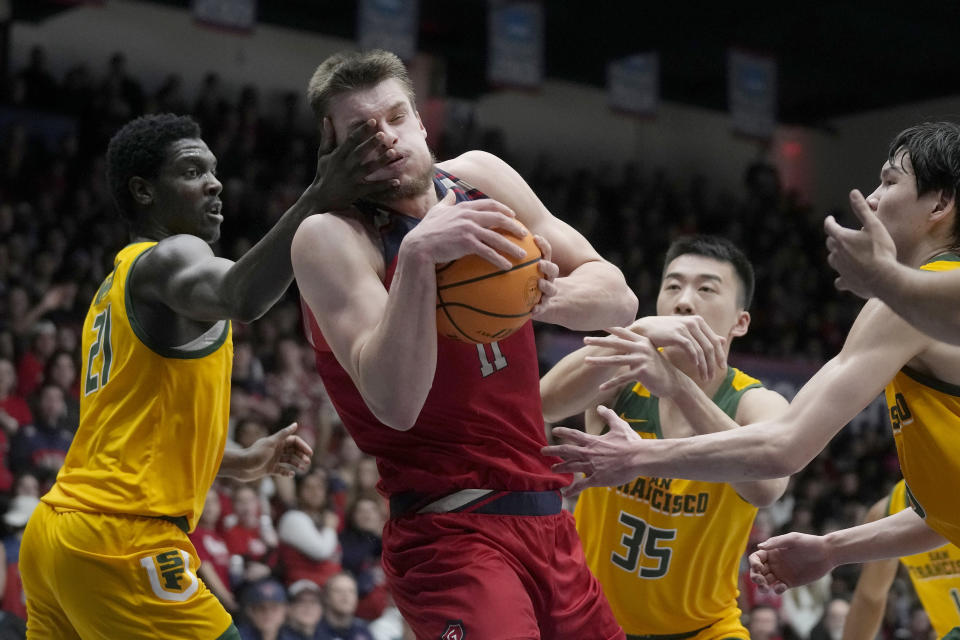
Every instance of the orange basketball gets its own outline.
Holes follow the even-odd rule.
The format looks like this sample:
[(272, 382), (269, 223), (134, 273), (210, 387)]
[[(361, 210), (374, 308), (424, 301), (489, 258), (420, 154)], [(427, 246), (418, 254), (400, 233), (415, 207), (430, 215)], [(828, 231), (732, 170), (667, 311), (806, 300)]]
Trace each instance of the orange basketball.
[(500, 233), (526, 251), (526, 258), (515, 260), (507, 256), (514, 266), (508, 271), (500, 271), (490, 263), (476, 255), (468, 255), (437, 267), (437, 327), (440, 335), (469, 343), (488, 343), (503, 339), (519, 329), (529, 319), (532, 308), (539, 302), (541, 295), (538, 285), (541, 274), (538, 267), (541, 254), (530, 232), (522, 239), (505, 232)]

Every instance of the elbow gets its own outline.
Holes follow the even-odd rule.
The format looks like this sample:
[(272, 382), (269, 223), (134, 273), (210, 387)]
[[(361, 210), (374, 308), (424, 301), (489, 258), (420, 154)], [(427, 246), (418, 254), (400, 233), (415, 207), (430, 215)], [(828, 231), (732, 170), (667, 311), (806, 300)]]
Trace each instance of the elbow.
[(269, 310), (270, 305), (265, 306), (261, 304), (254, 304), (249, 301), (237, 301), (231, 314), (231, 319), (245, 324), (249, 324), (263, 316)]
[(639, 306), (639, 302), (637, 297), (629, 287), (625, 287), (626, 293), (622, 299), (621, 305), (622, 307), (619, 311), (617, 326), (626, 326), (633, 322), (636, 318)]
[(404, 432), (412, 429), (415, 425), (419, 416), (422, 406), (404, 405), (396, 402), (392, 405), (376, 404), (368, 402), (368, 406), (376, 419), (383, 424), (395, 430)]

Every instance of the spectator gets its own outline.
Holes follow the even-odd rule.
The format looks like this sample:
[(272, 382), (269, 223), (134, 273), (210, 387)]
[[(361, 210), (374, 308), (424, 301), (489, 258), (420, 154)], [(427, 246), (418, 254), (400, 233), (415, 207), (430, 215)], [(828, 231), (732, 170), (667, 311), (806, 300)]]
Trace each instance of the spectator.
[(776, 610), (772, 607), (768, 605), (758, 605), (751, 610), (749, 616), (748, 630), (750, 635), (751, 640), (782, 640), (782, 631), (780, 625), (779, 616)]
[(24, 495), (15, 497), (3, 517), (4, 524), (11, 533), (2, 539), (4, 552), (0, 557), (3, 565), (0, 569), (0, 592), (2, 596), (0, 603), (2, 610), (15, 615), (24, 620), (27, 616), (25, 598), (18, 568), (20, 543), (26, 524), (39, 502), (38, 498)]
[(838, 598), (834, 598), (826, 605), (824, 616), (812, 630), (810, 634), (810, 640), (842, 640), (844, 624), (850, 607), (848, 600)]
[(346, 573), (339, 573), (329, 578), (324, 588), (324, 615), (319, 627), (332, 640), (374, 640), (370, 633), (366, 623), (355, 616), (358, 600), (356, 583), (353, 577)]
[(288, 609), (286, 593), (282, 585), (271, 577), (252, 582), (244, 588), (242, 597), (243, 609), (243, 620), (237, 625), (241, 640), (285, 640), (280, 634)]
[(278, 539), (269, 512), (264, 509), (256, 489), (251, 484), (242, 484), (235, 487), (233, 494), (233, 512), (224, 521), (224, 537), (231, 556), (241, 559), (239, 575), (231, 575), (234, 583), (256, 581), (270, 576), (277, 564), (277, 547)]
[(212, 487), (207, 494), (204, 507), (195, 530), (188, 535), (196, 550), (201, 563), (196, 573), (220, 601), (228, 612), (233, 613), (237, 611), (237, 603), (231, 588), (230, 571), (230, 552), (222, 535), (217, 531), (221, 510), (220, 498), (216, 488)]
[(11, 361), (0, 357), (0, 425), (7, 436), (11, 436), (16, 433), (20, 426), (31, 423), (33, 419), (32, 413), (24, 397), (16, 392), (17, 382), (16, 372)]
[(280, 634), (283, 640), (325, 640), (326, 636), (318, 628), (323, 615), (322, 589), (314, 582), (307, 579), (302, 579), (292, 583), (288, 589), (289, 602), (287, 622)]
[(67, 408), (63, 391), (53, 384), (46, 384), (40, 390), (36, 416), (33, 424), (22, 427), (14, 437), (11, 444), (10, 459), (11, 468), (18, 473), (35, 468), (45, 478), (52, 478), (61, 467), (77, 426), (67, 423)]
[(44, 383), (48, 383), (59, 387), (63, 392), (67, 410), (66, 417), (67, 424), (75, 426), (79, 424), (79, 377), (78, 368), (73, 356), (67, 351), (57, 350), (48, 358), (44, 371)]
[(18, 394), (24, 397), (29, 397), (43, 382), (43, 373), (47, 361), (56, 349), (56, 327), (51, 321), (38, 321), (33, 328), (30, 349), (21, 357), (17, 368)]
[(347, 513), (347, 526), (340, 536), (342, 551), (342, 567), (353, 575), (356, 580), (359, 599), (356, 615), (366, 620), (374, 620), (382, 614), (387, 602), (387, 590), (381, 564), (382, 544), (382, 533), (385, 522), (385, 516), (382, 499), (376, 496), (360, 496), (349, 506)]
[(329, 577), (341, 571), (340, 558), (340, 548), (337, 532), (340, 520), (328, 504), (327, 473), (321, 469), (316, 469), (297, 479), (297, 508), (288, 510), (278, 521), (278, 532), (280, 540), (280, 555), (287, 582), (292, 583), (302, 579), (309, 579), (322, 586)]

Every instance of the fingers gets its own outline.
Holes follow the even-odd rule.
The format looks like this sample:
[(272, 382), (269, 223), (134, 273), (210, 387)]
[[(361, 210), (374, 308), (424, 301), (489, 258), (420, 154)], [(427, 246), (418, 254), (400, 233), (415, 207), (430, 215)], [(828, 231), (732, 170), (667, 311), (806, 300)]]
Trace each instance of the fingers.
[(287, 436), (295, 433), (298, 427), (298, 422), (294, 422), (279, 430), (274, 436), (278, 439), (283, 439)]
[(635, 436), (627, 423), (617, 416), (615, 412), (609, 408), (603, 405), (598, 405), (597, 410), (598, 414), (610, 428), (611, 431), (621, 431), (626, 430)]
[(591, 482), (589, 477), (584, 477), (580, 478), (575, 478), (571, 484), (561, 490), (562, 495), (565, 497), (574, 497), (583, 491), (583, 490), (594, 486)]
[(566, 461), (552, 465), (552, 470), (557, 473), (591, 473), (595, 470), (591, 462), (585, 461)]
[(334, 151), (336, 147), (335, 138), (335, 134), (333, 128), (331, 119), (328, 117), (324, 117), (321, 126), (321, 137), (318, 156), (324, 156)]
[(543, 261), (547, 262), (551, 262), (552, 258), (552, 247), (546, 238), (538, 234), (534, 235), (534, 240), (537, 246), (540, 250)]
[(564, 427), (554, 427), (552, 433), (554, 437), (568, 443), (576, 445), (582, 445), (588, 442), (592, 436), (581, 431)]
[(868, 232), (880, 224), (880, 222), (862, 194), (859, 190), (855, 189), (850, 192), (849, 196), (851, 208), (862, 225)]

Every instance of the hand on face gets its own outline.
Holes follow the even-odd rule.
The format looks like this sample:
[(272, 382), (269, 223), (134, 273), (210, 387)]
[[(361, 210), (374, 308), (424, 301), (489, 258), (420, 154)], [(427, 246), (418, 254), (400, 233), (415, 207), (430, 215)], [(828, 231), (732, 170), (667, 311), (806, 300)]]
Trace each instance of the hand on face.
[(890, 266), (896, 262), (896, 247), (892, 238), (873, 210), (858, 189), (850, 192), (851, 208), (863, 226), (860, 230), (847, 229), (838, 224), (832, 215), (825, 218), (824, 227), (827, 234), (828, 262), (840, 275), (835, 279), (835, 286), (840, 290), (848, 290), (865, 299), (876, 295), (876, 288), (883, 278), (883, 265)]
[(403, 245), (409, 250), (427, 257), (436, 264), (443, 264), (467, 255), (477, 255), (501, 270), (509, 270), (513, 265), (504, 255), (520, 260), (526, 256), (526, 252), (496, 230), (500, 229), (522, 239), (529, 232), (516, 221), (516, 215), (510, 208), (492, 199), (481, 199), (456, 203), (454, 191), (449, 190), (442, 200), (432, 207), (418, 225), (404, 238)]
[(371, 119), (356, 126), (338, 146), (335, 141), (333, 126), (329, 118), (324, 118), (315, 179), (311, 187), (315, 200), (324, 211), (345, 209), (357, 200), (387, 192), (399, 186), (399, 180), (387, 166), (398, 158), (398, 154), (386, 141), (386, 134), (376, 131), (376, 121)]

